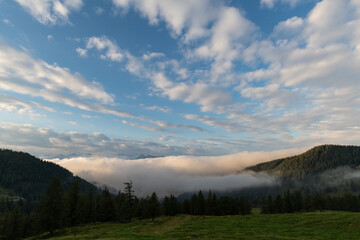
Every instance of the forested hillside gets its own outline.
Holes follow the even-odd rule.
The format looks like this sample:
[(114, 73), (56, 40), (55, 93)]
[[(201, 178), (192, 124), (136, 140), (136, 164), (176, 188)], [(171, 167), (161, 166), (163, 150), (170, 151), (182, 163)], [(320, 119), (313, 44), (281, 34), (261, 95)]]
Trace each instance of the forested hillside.
[(56, 164), (44, 161), (26, 153), (2, 149), (4, 150), (0, 150), (0, 189), (5, 188), (13, 194), (21, 197), (29, 201), (38, 201), (48, 185), (54, 177), (58, 177), (63, 185), (65, 189), (69, 188), (74, 180), (78, 180), (81, 193), (91, 189), (96, 189), (96, 187), (88, 182), (80, 178), (75, 176), (68, 170)]
[(295, 156), (280, 159), (260, 164), (248, 168), (245, 170), (251, 170), (257, 172), (264, 171), (272, 173), (277, 173), (286, 179), (291, 180), (296, 180), (303, 179), (309, 176), (324, 172), (324, 171), (337, 168), (342, 166), (346, 166), (354, 168), (360, 165), (360, 146), (350, 146), (328, 145), (322, 145), (313, 148), (302, 154)]

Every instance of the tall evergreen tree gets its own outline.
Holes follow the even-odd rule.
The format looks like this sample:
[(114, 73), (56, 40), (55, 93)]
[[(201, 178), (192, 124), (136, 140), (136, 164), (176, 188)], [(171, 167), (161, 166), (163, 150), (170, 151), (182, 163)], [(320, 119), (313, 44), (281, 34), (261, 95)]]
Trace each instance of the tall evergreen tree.
[(150, 198), (150, 213), (152, 221), (156, 218), (155, 217), (159, 216), (160, 214), (160, 205), (158, 199), (158, 198), (155, 192), (153, 192)]
[(79, 189), (79, 185), (77, 180), (74, 180), (71, 187), (67, 193), (66, 196), (67, 220), (69, 226), (73, 226), (77, 225), (80, 221), (80, 202)]
[(126, 219), (129, 221), (131, 221), (133, 216), (133, 210), (135, 203), (135, 197), (133, 188), (133, 184), (131, 180), (130, 182), (126, 182), (124, 183), (125, 187), (124, 191), (125, 197), (125, 202), (127, 209), (127, 214)]
[(105, 222), (110, 221), (114, 221), (116, 218), (116, 214), (115, 209), (114, 200), (107, 187), (106, 186), (102, 192), (101, 205), (101, 220)]
[(93, 189), (89, 189), (87, 193), (85, 198), (84, 215), (84, 222), (88, 223), (90, 222), (94, 222), (96, 218), (96, 209), (94, 197), (94, 193)]
[(202, 191), (199, 191), (198, 195), (197, 196), (195, 207), (195, 215), (204, 215), (205, 213), (205, 206), (206, 204), (205, 199), (202, 193)]
[(62, 186), (60, 181), (58, 178), (54, 178), (51, 182), (46, 191), (43, 197), (40, 202), (39, 209), (41, 220), (41, 224), (43, 229), (49, 231), (51, 235), (57, 229), (63, 226), (64, 210), (64, 195)]

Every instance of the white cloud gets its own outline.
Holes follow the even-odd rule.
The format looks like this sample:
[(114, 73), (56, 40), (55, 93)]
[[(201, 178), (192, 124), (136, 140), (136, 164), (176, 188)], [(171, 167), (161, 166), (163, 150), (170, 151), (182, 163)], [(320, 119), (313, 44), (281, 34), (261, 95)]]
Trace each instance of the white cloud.
[[(69, 69), (55, 65), (51, 65), (39, 59), (33, 57), (27, 53), (16, 49), (4, 44), (0, 44), (0, 87), (5, 90), (19, 92), (27, 91), (33, 88), (37, 88), (32, 94), (38, 95), (42, 95), (42, 93), (53, 92), (58, 93), (65, 90), (80, 98), (96, 100), (105, 103), (109, 103), (113, 102), (113, 98), (110, 94), (106, 93), (98, 83), (86, 81), (80, 74), (76, 73), (75, 74), (71, 73)], [(20, 86), (20, 90), (16, 88), (15, 85)]]
[(212, 80), (216, 80), (221, 74), (228, 74), (232, 67), (232, 62), (239, 59), (242, 47), (252, 38), (256, 31), (255, 25), (245, 18), (238, 8), (225, 6), (223, 2), (203, 0), (195, 1), (190, 0), (184, 1), (179, 1), (171, 0), (167, 1), (157, 0), (148, 1), (138, 0), (129, 0), (125, 1), (121, 0), (113, 0), (114, 5), (120, 8), (125, 9), (133, 7), (149, 20), (149, 24), (157, 24), (161, 21), (164, 21), (173, 36), (178, 38), (189, 47), (194, 40), (201, 39), (195, 46), (200, 45), (194, 49), (190, 48), (188, 50), (189, 59), (195, 56), (207, 59), (213, 62), (212, 69)]
[(83, 57), (87, 57), (87, 49), (80, 48), (76, 48), (76, 52), (80, 55), (79, 56)]
[(248, 42), (252, 37), (256, 29), (255, 25), (244, 17), (239, 11), (238, 9), (231, 7), (223, 7), (220, 11), (218, 20), (211, 29), (212, 35), (210, 40), (205, 44), (197, 48), (195, 52), (199, 57), (215, 59), (212, 67), (212, 71), (216, 78), (220, 74), (228, 73), (231, 69), (233, 61), (239, 58), (241, 52), (244, 47), (244, 44)]
[(216, 89), (204, 83), (187, 84), (183, 82), (181, 83), (175, 83), (168, 80), (166, 76), (162, 73), (156, 73), (152, 78), (155, 87), (161, 91), (163, 95), (169, 97), (170, 100), (181, 100), (187, 103), (195, 103), (201, 105), (201, 111), (217, 111), (217, 106), (221, 106), (228, 105), (232, 104), (231, 96), (226, 92)]
[(181, 1), (171, 0), (166, 1), (158, 0), (147, 1), (141, 0), (113, 0), (114, 5), (125, 10), (131, 7), (133, 7), (149, 20), (149, 24), (155, 25), (159, 23), (159, 21), (164, 21), (173, 35), (178, 36), (185, 32), (185, 37), (186, 41), (196, 39), (208, 35), (207, 25), (216, 18), (219, 5), (219, 3), (203, 0), (194, 1), (190, 0)]
[(64, 1), (56, 0), (15, 0), (24, 8), (38, 21), (43, 24), (56, 24), (69, 23), (69, 16), (72, 11), (76, 11), (80, 10), (83, 4), (82, 0), (62, 0)]
[(97, 15), (101, 15), (106, 11), (104, 9), (98, 6), (94, 8), (95, 14)]
[(292, 7), (294, 7), (302, 1), (300, 0), (260, 0), (260, 6), (263, 7), (271, 9), (275, 6), (275, 4), (279, 2), (283, 4), (288, 4)]
[(91, 37), (87, 40), (86, 47), (88, 49), (90, 49), (94, 48), (100, 51), (105, 51), (105, 55), (101, 55), (101, 58), (119, 62), (123, 60), (124, 56), (124, 54), (122, 50), (118, 48), (118, 46), (106, 37)]
[(14, 26), (10, 20), (5, 18), (3, 19), (3, 23), (12, 27)]
[(158, 58), (166, 56), (165, 55), (165, 54), (157, 52), (151, 52), (153, 53), (144, 54), (142, 58), (144, 59), (142, 60), (150, 60), (154, 58)]
[(138, 123), (134, 122), (126, 121), (127, 120), (122, 120), (122, 123), (125, 124), (135, 127), (137, 127), (148, 131), (159, 132), (172, 132), (174, 131), (165, 130), (167, 129), (152, 126)]
[(32, 102), (27, 102), (7, 95), (1, 94), (0, 95), (0, 111), (15, 112), (19, 113), (20, 114), (27, 114), (33, 117), (36, 117), (41, 116), (40, 114), (35, 112), (35, 109), (41, 109), (52, 112), (55, 110), (53, 108), (38, 103)]
[(101, 118), (99, 116), (95, 116), (83, 114), (82, 113), (81, 117), (87, 119), (94, 119)]
[(295, 17), (290, 18), (277, 24), (274, 28), (273, 36), (275, 35), (276, 38), (280, 38), (280, 39), (285, 37), (288, 39), (295, 35), (295, 36), (300, 34), (304, 27), (305, 23), (304, 19), (295, 16)]
[(154, 106), (149, 106), (151, 107), (146, 107), (147, 110), (156, 111), (165, 112), (163, 113), (168, 113), (172, 111), (170, 108), (166, 107)]
[(48, 40), (52, 40), (54, 38), (53, 35), (48, 35), (47, 38)]

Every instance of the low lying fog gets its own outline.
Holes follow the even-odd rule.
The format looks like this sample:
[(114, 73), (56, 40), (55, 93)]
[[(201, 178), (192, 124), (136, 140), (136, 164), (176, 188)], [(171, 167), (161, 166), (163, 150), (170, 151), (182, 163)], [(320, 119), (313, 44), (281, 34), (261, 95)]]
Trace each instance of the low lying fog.
[(99, 185), (105, 185), (117, 189), (123, 189), (123, 183), (132, 179), (137, 195), (142, 196), (150, 194), (154, 191), (160, 196), (171, 194), (177, 195), (185, 192), (202, 190), (207, 191), (208, 189), (222, 191), (237, 189), (252, 186), (257, 186), (272, 185), (277, 183), (275, 178), (264, 173), (244, 172), (238, 173), (242, 170), (247, 167), (255, 164), (301, 153), (303, 149), (291, 149), (271, 152), (245, 152), (223, 156), (198, 157), (192, 156), (172, 156), (156, 158), (129, 160), (117, 158), (95, 157), (79, 157), (63, 159), (51, 159), (47, 160), (58, 164), (68, 169), (77, 175), (91, 182), (95, 182)]

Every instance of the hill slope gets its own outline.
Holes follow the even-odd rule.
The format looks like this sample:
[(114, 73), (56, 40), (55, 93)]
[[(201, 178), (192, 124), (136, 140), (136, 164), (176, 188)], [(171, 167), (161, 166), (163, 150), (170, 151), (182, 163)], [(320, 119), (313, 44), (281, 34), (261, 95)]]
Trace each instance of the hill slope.
[(260, 164), (247, 168), (246, 170), (251, 170), (256, 172), (265, 171), (271, 173), (278, 173), (284, 178), (293, 180), (302, 179), (308, 176), (318, 174), (328, 170), (335, 169), (339, 167), (346, 166), (354, 168), (360, 166), (360, 147), (358, 146), (323, 145), (313, 148), (302, 154), (295, 156), (280, 159)]
[(0, 150), (0, 189), (3, 188), (9, 190), (14, 194), (21, 196), (21, 197), (31, 201), (37, 201), (45, 190), (52, 179), (55, 177), (59, 178), (65, 189), (71, 185), (72, 181), (76, 179), (79, 183), (80, 191), (84, 192), (91, 188), (96, 189), (96, 187), (88, 182), (78, 177), (73, 176), (71, 172), (64, 168), (56, 164), (44, 161), (33, 156), (27, 153), (17, 152), (10, 150)]

